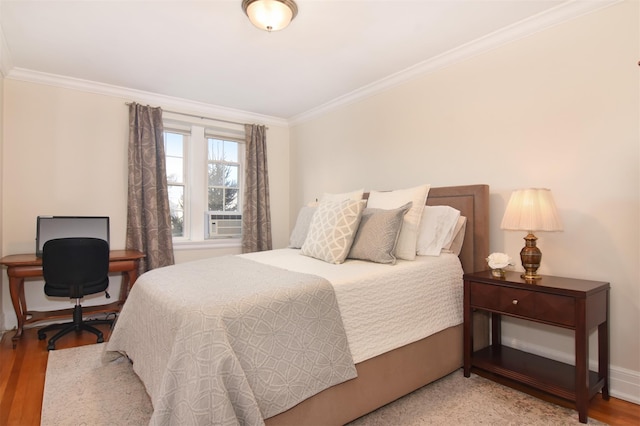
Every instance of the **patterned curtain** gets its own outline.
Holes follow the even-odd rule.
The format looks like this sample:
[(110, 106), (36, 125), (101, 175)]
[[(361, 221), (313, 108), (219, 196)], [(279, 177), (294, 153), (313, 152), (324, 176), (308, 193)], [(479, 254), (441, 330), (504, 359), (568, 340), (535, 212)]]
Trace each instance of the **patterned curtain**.
[(128, 202), (126, 248), (143, 252), (147, 255), (140, 264), (139, 273), (174, 263), (171, 226), (165, 163), (162, 116), (162, 109), (132, 103), (129, 107), (128, 186)]
[(246, 141), (245, 182), (245, 190), (243, 202), (242, 225), (242, 253), (259, 251), (272, 250), (272, 244), (268, 176), (266, 144), (266, 126), (253, 125), (245, 124)]

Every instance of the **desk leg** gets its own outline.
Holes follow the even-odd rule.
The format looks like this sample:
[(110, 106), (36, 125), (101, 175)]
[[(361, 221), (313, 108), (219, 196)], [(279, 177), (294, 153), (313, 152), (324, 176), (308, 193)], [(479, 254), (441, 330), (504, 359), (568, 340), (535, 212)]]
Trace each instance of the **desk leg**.
[(129, 281), (130, 285), (129, 289), (131, 289), (133, 286), (138, 277), (138, 272), (139, 260), (135, 260), (135, 267), (128, 271)]
[(127, 297), (130, 289), (129, 282), (130, 282), (129, 275), (127, 272), (122, 272), (121, 276), (122, 276), (120, 293), (118, 301), (120, 305), (123, 305), (126, 300)]
[(119, 302), (122, 306), (124, 304), (133, 285), (137, 279), (138, 275), (138, 262), (135, 262), (135, 267), (127, 271), (122, 272), (122, 279), (120, 293)]
[(25, 320), (26, 302), (24, 291), (24, 278), (20, 278), (12, 276), (9, 276), (9, 281), (10, 295), (11, 299), (17, 319), (17, 330), (12, 338), (13, 348), (15, 349), (18, 341), (22, 337)]

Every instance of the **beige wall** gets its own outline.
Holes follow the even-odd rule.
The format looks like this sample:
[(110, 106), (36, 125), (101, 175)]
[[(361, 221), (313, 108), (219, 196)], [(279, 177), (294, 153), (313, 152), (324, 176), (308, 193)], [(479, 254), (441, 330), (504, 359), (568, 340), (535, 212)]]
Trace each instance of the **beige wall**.
[[(491, 186), (491, 250), (508, 252), (519, 263), (518, 254), (523, 245), (524, 233), (498, 229), (511, 190), (523, 187), (551, 187), (564, 224), (564, 233), (538, 233), (543, 259), (540, 273), (606, 281), (611, 283), (611, 346), (612, 386), (617, 395), (640, 402), (640, 261), (639, 92), (639, 3), (631, 0), (562, 24), (297, 125), (291, 129), (292, 221), (300, 206), (325, 192), (364, 189), (396, 189), (429, 182), (434, 186), (485, 183)], [(503, 327), (506, 343), (571, 362), (573, 351), (572, 334), (564, 330), (512, 321)]]
[[(3, 237), (1, 250), (4, 254), (29, 253), (35, 250), (35, 228), (37, 215), (105, 215), (111, 217), (111, 246), (115, 249), (124, 249), (126, 226), (128, 112), (123, 98), (16, 80), (6, 78), (4, 82), (5, 121), (2, 169), (2, 202), (5, 207), (1, 212)], [(288, 127), (268, 124), (268, 161), (271, 169), (270, 190), (272, 201), (274, 247), (286, 247), (289, 231), (289, 160)], [(30, 308), (43, 310), (58, 305), (66, 307), (69, 303), (46, 299), (38, 282), (27, 285), (27, 298)], [(191, 250), (183, 247), (176, 251), (176, 262), (209, 256), (240, 252), (239, 246), (219, 249), (203, 249), (201, 243), (199, 248)], [(10, 301), (6, 273), (2, 274), (2, 310), (6, 328), (12, 328), (17, 324)], [(112, 277), (110, 287), (112, 296), (117, 296), (120, 280), (118, 275)], [(104, 296), (90, 296), (84, 303), (88, 305), (105, 302)]]

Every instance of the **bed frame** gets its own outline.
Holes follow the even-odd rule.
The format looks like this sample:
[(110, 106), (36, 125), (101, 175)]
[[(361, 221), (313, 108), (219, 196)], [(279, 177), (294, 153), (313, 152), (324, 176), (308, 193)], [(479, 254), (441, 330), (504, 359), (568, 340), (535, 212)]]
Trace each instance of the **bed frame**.
[[(460, 368), (463, 364), (463, 332), (460, 324), (423, 339), (356, 364), (358, 377), (325, 390), (282, 413), (265, 420), (266, 426), (285, 425), (342, 425), (373, 411), (395, 400)], [(484, 271), (489, 250), (489, 188), (486, 184), (431, 188), (425, 205), (448, 205), (457, 209), (467, 218), (466, 232), (460, 256), (464, 272)], [(486, 346), (488, 338), (488, 321), (485, 317), (473, 321), (476, 328), (474, 343), (477, 347)], [(487, 336), (483, 339), (476, 336)]]

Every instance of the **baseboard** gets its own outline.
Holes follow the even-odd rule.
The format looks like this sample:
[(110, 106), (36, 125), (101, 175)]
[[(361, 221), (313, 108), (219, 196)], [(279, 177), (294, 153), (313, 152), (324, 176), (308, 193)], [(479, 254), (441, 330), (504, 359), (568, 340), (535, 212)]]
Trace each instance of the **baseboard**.
[(637, 404), (640, 404), (640, 373), (634, 371), (621, 368), (610, 367), (610, 383), (611, 381), (610, 392), (611, 396)]
[[(609, 392), (611, 396), (620, 399), (640, 405), (640, 372), (610, 365), (610, 379)], [(513, 339), (509, 342), (508, 346), (521, 350), (569, 364), (575, 364), (575, 359), (573, 353), (570, 354), (563, 352), (521, 341)], [(598, 370), (597, 359), (589, 359), (589, 368), (594, 371)], [(504, 340), (502, 344), (507, 344)]]
[(12, 309), (11, 312), (3, 312), (0, 316), (0, 330), (4, 331), (8, 331), (8, 330), (17, 328), (17, 320), (15, 314)]

